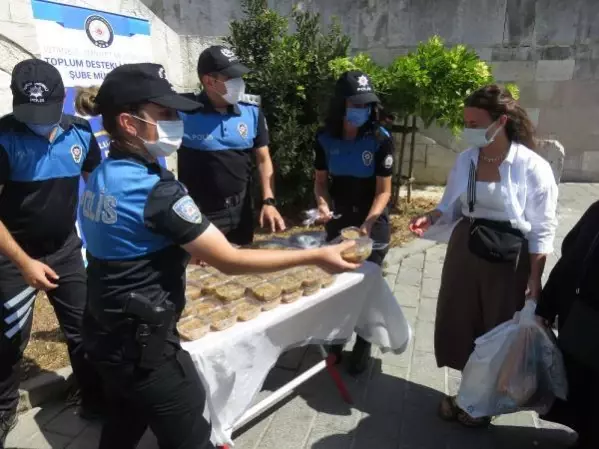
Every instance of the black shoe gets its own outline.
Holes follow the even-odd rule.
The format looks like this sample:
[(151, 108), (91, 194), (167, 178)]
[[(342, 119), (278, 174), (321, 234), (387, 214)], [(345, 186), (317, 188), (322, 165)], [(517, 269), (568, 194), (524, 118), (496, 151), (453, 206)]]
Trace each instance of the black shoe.
[(7, 436), (10, 431), (13, 430), (17, 423), (18, 419), (18, 415), (14, 412), (4, 412), (0, 414), (0, 448), (4, 448), (4, 444)]
[(361, 338), (358, 337), (352, 351), (349, 363), (348, 372), (354, 375), (358, 375), (364, 372), (368, 367), (371, 356), (371, 352), (372, 344)]

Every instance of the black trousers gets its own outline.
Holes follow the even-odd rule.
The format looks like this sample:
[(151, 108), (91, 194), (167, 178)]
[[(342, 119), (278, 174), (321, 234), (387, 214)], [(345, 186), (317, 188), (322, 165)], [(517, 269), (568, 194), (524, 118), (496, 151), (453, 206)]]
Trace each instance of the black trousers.
[(205, 216), (227, 237), (228, 241), (234, 244), (242, 246), (252, 244), (254, 236), (254, 219), (252, 199), (248, 190), (240, 200), (239, 204), (218, 210), (202, 210)]
[[(74, 232), (58, 250), (40, 260), (50, 266), (59, 276), (58, 287), (47, 294), (56, 314), (62, 331), (66, 339), (73, 372), (81, 389), (83, 403), (102, 400), (100, 378), (85, 357), (81, 334), (82, 319), (87, 295), (86, 275), (81, 252), (81, 241)], [(26, 284), (16, 266), (4, 257), (0, 255), (0, 412), (12, 412), (16, 410), (19, 398), (18, 390), (21, 372), (20, 367), (22, 357), (29, 340), (32, 326), (34, 301), (38, 292)]]
[(175, 353), (165, 359), (163, 364), (151, 371), (138, 369), (131, 363), (119, 363), (97, 362), (96, 366), (101, 374), (110, 398), (110, 406), (108, 419), (104, 424), (99, 449), (135, 449), (148, 427), (152, 430), (161, 449), (214, 449), (214, 445), (210, 442), (211, 425), (203, 416), (206, 398), (205, 391), (189, 354), (181, 349), (177, 349)]

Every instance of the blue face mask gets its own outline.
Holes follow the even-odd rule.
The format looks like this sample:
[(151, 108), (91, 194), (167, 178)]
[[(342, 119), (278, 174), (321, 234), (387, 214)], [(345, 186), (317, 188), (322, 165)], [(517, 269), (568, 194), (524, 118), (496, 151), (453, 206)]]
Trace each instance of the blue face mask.
[(42, 137), (48, 137), (53, 130), (58, 126), (59, 122), (58, 122), (54, 124), (45, 125), (47, 124), (42, 125), (36, 124), (26, 124), (29, 129), (36, 134)]
[(348, 107), (346, 114), (346, 120), (352, 125), (356, 127), (360, 127), (366, 123), (369, 119), (371, 114), (371, 107), (365, 108), (354, 108)]

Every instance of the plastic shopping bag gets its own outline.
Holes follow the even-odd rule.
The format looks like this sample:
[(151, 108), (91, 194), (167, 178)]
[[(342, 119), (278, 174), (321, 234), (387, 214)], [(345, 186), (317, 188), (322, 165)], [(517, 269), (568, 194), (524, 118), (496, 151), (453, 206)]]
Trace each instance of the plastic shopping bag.
[(513, 319), (500, 325), (476, 340), (476, 346), (464, 370), (461, 384), (456, 403), (471, 416), (475, 418), (505, 414), (526, 410), (535, 411), (541, 414), (548, 412), (556, 397), (565, 400), (567, 395), (567, 382), (562, 356), (556, 345), (554, 336), (535, 321), (535, 302), (528, 300), (523, 309), (515, 315)]

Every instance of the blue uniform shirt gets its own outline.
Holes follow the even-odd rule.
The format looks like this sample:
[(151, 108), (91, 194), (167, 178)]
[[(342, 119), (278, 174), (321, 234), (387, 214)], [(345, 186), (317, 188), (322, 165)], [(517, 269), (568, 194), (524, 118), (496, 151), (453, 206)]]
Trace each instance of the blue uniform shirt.
[(212, 203), (222, 203), (222, 200), (244, 192), (250, 179), (252, 162), (252, 150), (268, 145), (268, 131), (264, 116), (258, 105), (243, 102), (229, 107), (226, 113), (216, 112), (205, 93), (193, 98), (204, 106), (192, 114), (181, 114), (185, 128), (182, 146), (178, 153), (178, 177), (187, 187), (191, 196), (204, 211), (212, 211)]
[(330, 193), (336, 208), (356, 206), (361, 209), (366, 209), (370, 207), (374, 199), (376, 188), (376, 177), (388, 177), (392, 175), (393, 157), (393, 144), (389, 133), (382, 127), (375, 132), (370, 132), (359, 135), (355, 140), (347, 140), (334, 137), (326, 130), (322, 130), (316, 135), (314, 168), (318, 170), (327, 171), (331, 179)]
[(48, 248), (60, 245), (75, 230), (75, 226), (80, 177), (82, 172), (91, 172), (101, 162), (101, 154), (89, 123), (83, 119), (68, 115), (63, 116), (55, 136), (52, 142), (34, 133), (25, 125), (19, 122), (10, 114), (0, 119), (0, 185), (4, 186), (0, 198), (0, 219), (10, 231), (14, 238), (33, 255), (39, 256), (40, 247)]
[(184, 299), (184, 272), (189, 256), (180, 246), (192, 241), (207, 229), (209, 222), (202, 215), (182, 184), (174, 179), (173, 174), (158, 165), (119, 151), (112, 147), (109, 157), (91, 174), (81, 200), (81, 227), (87, 242), (89, 297), (90, 301), (100, 301), (104, 304), (118, 302), (122, 294), (134, 291), (153, 295), (162, 292), (169, 293), (173, 302), (182, 310)]

